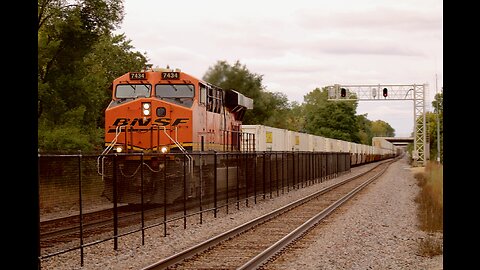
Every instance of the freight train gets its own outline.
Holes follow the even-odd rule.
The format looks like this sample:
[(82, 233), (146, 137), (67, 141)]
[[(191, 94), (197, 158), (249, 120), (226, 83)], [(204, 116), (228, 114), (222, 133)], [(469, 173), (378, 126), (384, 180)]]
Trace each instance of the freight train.
[[(243, 189), (246, 194), (258, 182), (253, 183), (257, 176), (257, 166), (265, 172), (267, 165), (272, 170), (274, 155), (262, 155), (260, 151), (283, 151), (282, 160), (286, 162), (285, 168), (278, 167), (278, 154), (275, 155), (275, 170), (282, 170), (288, 177), (288, 171), (299, 166), (299, 155), (290, 154), (296, 152), (340, 153), (341, 162), (325, 161), (326, 170), (341, 163), (342, 169), (349, 169), (351, 165), (356, 165), (391, 157), (395, 151), (389, 145), (387, 149), (353, 143), (259, 125), (247, 126), (241, 124), (247, 109), (253, 109), (253, 100), (232, 89), (223, 89), (180, 70), (167, 68), (151, 68), (138, 72), (129, 72), (115, 79), (112, 84), (112, 99), (105, 111), (105, 149), (98, 159), (98, 169), (104, 181), (104, 195), (111, 201), (133, 204), (142, 203), (152, 203), (171, 204), (176, 201), (209, 196), (215, 193), (226, 194), (232, 189)], [(273, 177), (273, 173), (267, 172), (262, 175), (264, 182), (266, 175)], [(276, 172), (275, 177), (279, 178), (281, 174)], [(332, 173), (337, 169), (329, 169)]]
[[(296, 151), (319, 152), (331, 152), (350, 153), (351, 166), (355, 166), (388, 158), (396, 156), (396, 147), (388, 141), (375, 138), (373, 140), (374, 144), (373, 146), (361, 144), (310, 134), (283, 129), (276, 128), (262, 125), (242, 125), (242, 131), (246, 133), (254, 134), (255, 142), (254, 148), (258, 151)], [(248, 138), (243, 139), (248, 141)]]

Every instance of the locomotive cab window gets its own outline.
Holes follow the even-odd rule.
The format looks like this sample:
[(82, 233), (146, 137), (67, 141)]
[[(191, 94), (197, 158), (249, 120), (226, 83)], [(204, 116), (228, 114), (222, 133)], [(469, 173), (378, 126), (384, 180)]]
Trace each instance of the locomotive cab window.
[(193, 104), (194, 92), (194, 86), (191, 84), (157, 84), (155, 87), (155, 96), (165, 101), (180, 105), (184, 107), (191, 107)]
[(139, 84), (120, 84), (122, 85), (117, 85), (115, 92), (115, 97), (119, 99), (134, 99), (140, 97), (150, 97), (151, 91), (151, 85)]

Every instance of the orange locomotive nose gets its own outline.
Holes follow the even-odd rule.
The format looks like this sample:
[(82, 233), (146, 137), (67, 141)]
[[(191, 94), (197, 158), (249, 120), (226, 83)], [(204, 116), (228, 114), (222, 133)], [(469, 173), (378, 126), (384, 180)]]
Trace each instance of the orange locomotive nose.
[(161, 151), (161, 147), (166, 146), (170, 148), (175, 144), (173, 140), (180, 142), (191, 142), (192, 134), (191, 122), (192, 116), (192, 112), (187, 108), (170, 104), (161, 100), (157, 100), (148, 98), (141, 98), (127, 103), (112, 107), (107, 109), (106, 118), (106, 132), (105, 137), (107, 142), (114, 142), (118, 145), (122, 145), (124, 150), (128, 152), (133, 151)]

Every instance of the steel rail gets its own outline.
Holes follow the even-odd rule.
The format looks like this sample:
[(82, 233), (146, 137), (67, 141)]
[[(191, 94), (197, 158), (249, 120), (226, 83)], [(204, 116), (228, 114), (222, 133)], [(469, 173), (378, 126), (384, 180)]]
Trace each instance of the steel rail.
[(228, 231), (209, 239), (183, 251), (168, 257), (146, 267), (142, 268), (142, 270), (165, 269), (192, 257), (197, 254), (209, 249), (223, 241), (227, 240), (271, 219), (307, 202), (342, 185), (360, 177), (370, 172), (384, 163), (392, 162), (392, 160), (389, 160), (381, 162), (369, 170), (358, 174), (344, 180), (338, 183), (331, 185), (303, 198), (297, 200), (280, 208), (234, 228)]
[(329, 206), (318, 214), (311, 218), (303, 224), (298, 227), (290, 233), (265, 250), (237, 269), (237, 270), (254, 269), (258, 268), (264, 264), (271, 258), (281, 251), (291, 243), (296, 240), (300, 238), (317, 224), (331, 213), (336, 209), (342, 205), (365, 187), (373, 181), (382, 175), (388, 168), (390, 164), (384, 168), (384, 169), (336, 201)]

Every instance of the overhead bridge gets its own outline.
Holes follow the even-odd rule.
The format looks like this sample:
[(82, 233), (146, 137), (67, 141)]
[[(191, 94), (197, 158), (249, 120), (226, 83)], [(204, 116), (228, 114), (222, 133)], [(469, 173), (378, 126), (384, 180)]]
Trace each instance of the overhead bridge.
[(375, 138), (380, 140), (382, 139), (392, 143), (393, 144), (397, 146), (401, 146), (409, 144), (414, 142), (414, 138), (412, 137), (375, 137)]

